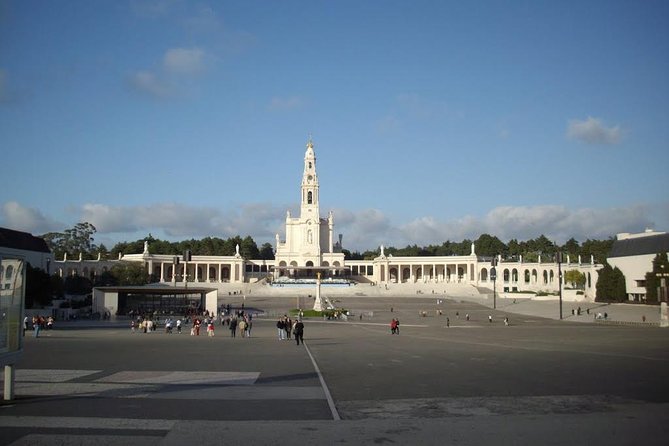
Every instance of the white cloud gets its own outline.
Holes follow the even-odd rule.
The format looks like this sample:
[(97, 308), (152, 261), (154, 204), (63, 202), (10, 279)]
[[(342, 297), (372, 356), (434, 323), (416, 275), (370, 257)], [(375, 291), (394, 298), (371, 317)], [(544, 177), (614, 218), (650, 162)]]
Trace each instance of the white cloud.
[(585, 121), (574, 120), (570, 120), (568, 124), (567, 135), (569, 139), (580, 141), (589, 144), (615, 144), (619, 143), (622, 137), (622, 133), (619, 126), (611, 127), (606, 127), (599, 118), (588, 117)]
[(39, 210), (32, 208), (25, 207), (15, 201), (11, 201), (3, 204), (0, 214), (2, 226), (12, 229), (27, 232), (34, 234), (42, 234), (53, 231), (62, 231), (65, 227), (64, 225), (43, 215)]
[(304, 107), (306, 103), (305, 103), (304, 99), (298, 96), (292, 96), (288, 97), (273, 97), (267, 107), (271, 111), (279, 111), (294, 110), (299, 109)]
[(130, 76), (129, 81), (130, 85), (136, 90), (144, 94), (146, 94), (152, 97), (161, 99), (171, 97), (174, 93), (174, 86), (164, 80), (160, 79), (153, 73), (149, 71), (138, 71)]
[(285, 210), (276, 208), (268, 204), (259, 204), (247, 205), (235, 210), (223, 212), (221, 210), (208, 207), (196, 207), (175, 203), (162, 203), (147, 206), (117, 207), (100, 204), (87, 204), (82, 207), (80, 220), (92, 223), (100, 234), (127, 233), (160, 231), (171, 238), (205, 237), (209, 236), (226, 237), (238, 235), (250, 235), (255, 238), (272, 239), (285, 215)]
[[(571, 237), (583, 241), (587, 239), (606, 239), (620, 232), (635, 232), (667, 222), (654, 222), (650, 217), (651, 207), (643, 205), (604, 209), (570, 209), (563, 206), (548, 205), (521, 207), (506, 206), (494, 208), (482, 217), (466, 216), (452, 221), (443, 221), (427, 216), (404, 223), (394, 224), (388, 216), (378, 209), (355, 210), (335, 209), (335, 241), (342, 233), (344, 248), (354, 251), (374, 249), (381, 245), (400, 247), (416, 244), (420, 246), (442, 243), (447, 240), (477, 239), (483, 233), (494, 235), (506, 242), (511, 239), (526, 240), (543, 235), (561, 244)], [(265, 203), (249, 204), (236, 209), (223, 211), (218, 209), (167, 203), (147, 206), (114, 207), (98, 204), (88, 204), (83, 207), (80, 221), (87, 221), (95, 225), (99, 234), (111, 233), (162, 232), (172, 239), (197, 238), (209, 236), (226, 237), (251, 235), (259, 245), (266, 242), (274, 243), (274, 234), (278, 233), (283, 240), (285, 236), (284, 220), (288, 206), (278, 206)]]
[[(588, 239), (606, 239), (620, 232), (638, 232), (648, 228), (667, 230), (669, 221), (653, 220), (653, 215), (661, 215), (660, 220), (669, 216), (669, 203), (651, 205), (633, 205), (624, 207), (600, 209), (589, 208), (575, 209), (555, 205), (535, 206), (503, 206), (492, 209), (482, 217), (466, 216), (454, 220), (442, 221), (430, 216), (420, 217), (408, 222), (394, 222), (379, 209), (365, 209), (356, 211), (335, 209), (335, 241), (343, 233), (343, 247), (354, 252), (375, 249), (381, 245), (399, 247), (416, 244), (420, 246), (440, 244), (447, 240), (477, 239), (483, 232), (496, 236), (506, 243), (509, 239), (528, 240), (543, 235), (561, 244), (572, 237), (580, 241)], [(104, 240), (105, 244), (115, 241), (130, 241), (149, 233), (172, 240), (183, 240), (188, 238), (250, 236), (259, 244), (267, 242), (274, 244), (274, 234), (279, 233), (281, 239), (285, 238), (284, 222), (288, 206), (265, 203), (255, 203), (227, 210), (203, 206), (199, 207), (175, 203), (161, 203), (144, 206), (111, 206), (103, 204), (87, 204), (82, 207), (76, 221), (66, 224), (58, 223), (35, 209), (28, 208), (15, 202), (7, 202), (0, 209), (0, 225), (13, 229), (39, 234), (51, 231), (61, 231), (79, 222), (87, 221), (97, 227), (96, 240)], [(297, 210), (292, 208), (292, 215), (297, 215)]]
[(173, 48), (167, 50), (163, 59), (163, 66), (166, 71), (171, 73), (188, 75), (198, 73), (204, 70), (204, 62), (205, 52), (199, 48)]
[(167, 50), (163, 56), (162, 65), (155, 70), (138, 70), (129, 76), (129, 84), (137, 91), (154, 98), (163, 99), (176, 97), (185, 91), (188, 87), (190, 78), (205, 70), (205, 64), (206, 52), (199, 48), (172, 48)]
[(581, 241), (588, 239), (606, 239), (620, 232), (638, 232), (658, 224), (668, 226), (669, 222), (656, 222), (650, 217), (653, 208), (643, 205), (635, 205), (626, 207), (603, 209), (570, 209), (563, 206), (546, 205), (548, 206), (515, 207), (509, 206), (495, 208), (482, 217), (466, 216), (452, 221), (440, 221), (432, 217), (422, 217), (403, 224), (393, 225), (383, 213), (377, 210), (369, 211), (335, 213), (336, 231), (344, 233), (344, 247), (351, 250), (361, 250), (374, 249), (380, 245), (400, 247), (416, 244), (420, 246), (440, 244), (447, 240), (458, 241), (465, 239), (477, 239), (483, 232), (497, 237), (506, 242), (511, 239), (528, 240), (543, 235), (561, 244), (572, 237)]

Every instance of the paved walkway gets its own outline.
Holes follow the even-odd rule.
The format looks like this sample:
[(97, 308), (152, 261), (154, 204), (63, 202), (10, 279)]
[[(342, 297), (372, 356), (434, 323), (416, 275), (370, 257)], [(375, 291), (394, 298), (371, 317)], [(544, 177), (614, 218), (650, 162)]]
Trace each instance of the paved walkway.
[[(562, 319), (572, 322), (595, 323), (634, 323), (652, 325), (658, 325), (660, 321), (660, 307), (651, 305), (589, 302), (562, 302)], [(548, 300), (496, 298), (496, 305), (497, 310), (513, 313), (560, 320), (560, 305), (558, 299)], [(478, 298), (466, 297), (461, 299), (474, 302), (493, 308), (493, 299), (491, 295), (489, 298), (483, 297)], [(599, 313), (602, 317), (606, 314), (606, 320), (596, 320)], [(579, 316), (577, 309), (582, 309)]]
[[(356, 314), (348, 322), (313, 319), (306, 322), (306, 347), (278, 340), (273, 316), (256, 319), (253, 338), (233, 338), (218, 324), (215, 338), (202, 336), (131, 333), (128, 320), (63, 322), (39, 339), (25, 338), (25, 352), (17, 371), (17, 401), (0, 404), (0, 445), (108, 445), (144, 444), (177, 445), (196, 443), (256, 445), (290, 441), (306, 444), (496, 444), (588, 445), (665, 444), (669, 431), (669, 391), (664, 371), (669, 363), (669, 331), (636, 324), (626, 328), (571, 315), (571, 307), (564, 305), (565, 321), (559, 321), (558, 302), (500, 299), (495, 310), (487, 296), (447, 296), (417, 295), (413, 296), (350, 296), (336, 301)], [(275, 316), (296, 305), (294, 296), (254, 296), (244, 301)], [(607, 305), (609, 317), (621, 320), (638, 316), (635, 311), (655, 308), (630, 305)], [(394, 316), (402, 320), (401, 336), (390, 336), (387, 322)], [(506, 327), (501, 319), (508, 314), (513, 325)], [(241, 299), (228, 301), (234, 308), (242, 303)], [(463, 314), (471, 314), (471, 321), (464, 322)], [(373, 313), (360, 319), (363, 309)], [(418, 316), (422, 310), (429, 311), (429, 317)], [(644, 376), (632, 381), (628, 376)]]

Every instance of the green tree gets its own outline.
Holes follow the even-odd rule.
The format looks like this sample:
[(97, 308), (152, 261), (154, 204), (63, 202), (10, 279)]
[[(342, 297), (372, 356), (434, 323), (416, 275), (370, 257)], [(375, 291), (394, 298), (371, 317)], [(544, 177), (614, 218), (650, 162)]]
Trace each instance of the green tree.
[(498, 238), (489, 234), (482, 234), (475, 242), (476, 251), (477, 255), (484, 256), (492, 257), (500, 254), (505, 255), (508, 249), (506, 245)]
[[(659, 302), (658, 289), (661, 285), (661, 281), (657, 274), (669, 274), (669, 262), (667, 253), (661, 253), (656, 255), (652, 263), (652, 271), (646, 273), (645, 277), (646, 281), (646, 302), (650, 304), (654, 304)], [(669, 277), (665, 277), (665, 283), (669, 283)]]
[(542, 234), (542, 235), (535, 239), (528, 240), (525, 244), (525, 249), (523, 250), (526, 255), (530, 253), (535, 253), (538, 255), (552, 255), (556, 250), (555, 244)]
[(364, 260), (372, 260), (377, 257), (380, 256), (380, 247), (379, 249), (366, 251), (361, 254)]
[(274, 250), (273, 246), (269, 243), (265, 243), (261, 246), (260, 251), (260, 259), (265, 260), (272, 260), (275, 258), (274, 254)]
[(612, 247), (614, 240), (612, 237), (607, 240), (593, 240), (587, 239), (582, 245), (580, 253), (582, 257), (589, 260), (590, 255), (594, 257), (596, 263), (602, 264), (605, 263), (609, 253)]
[(573, 288), (577, 288), (582, 289), (585, 284), (586, 280), (586, 275), (577, 270), (569, 270), (565, 272), (565, 278), (566, 282), (570, 283)]
[(512, 257), (513, 258), (517, 258), (518, 256), (523, 254), (523, 251), (519, 243), (516, 239), (512, 239), (507, 243), (508, 249), (508, 256)]
[(105, 286), (118, 286), (118, 281), (116, 277), (111, 271), (107, 270), (97, 276), (94, 284), (96, 287)]
[(40, 268), (34, 268), (28, 263), (26, 271), (25, 308), (33, 308), (37, 306), (46, 306), (50, 304), (52, 300), (51, 281), (49, 275)]
[(240, 244), (240, 255), (246, 259), (255, 259), (259, 258), (260, 254), (259, 250), (256, 243), (250, 235), (244, 238)]
[(577, 242), (574, 238), (570, 238), (565, 244), (563, 247), (563, 251), (565, 251), (571, 256), (577, 256), (581, 249), (578, 240)]
[(346, 249), (342, 249), (342, 253), (344, 254), (345, 258), (345, 260), (363, 260), (363, 256), (358, 252), (352, 252)]
[(596, 295), (595, 300), (598, 302), (604, 302), (610, 300), (611, 293), (611, 287), (613, 272), (613, 270), (609, 264), (605, 262), (602, 268), (598, 272), (598, 278), (596, 284)]
[(626, 288), (626, 282), (625, 277), (621, 270), (617, 267), (613, 268), (612, 287), (612, 298), (617, 302), (624, 302), (628, 300)]
[(73, 276), (69, 276), (65, 279), (64, 284), (64, 289), (67, 294), (78, 295), (82, 295), (86, 294), (91, 293), (92, 289), (92, 284), (91, 280), (82, 276), (77, 275)]
[(601, 302), (623, 302), (627, 300), (627, 296), (624, 275), (618, 267), (612, 268), (609, 264), (605, 262), (603, 268), (598, 271), (598, 279), (596, 285), (596, 301)]
[(50, 275), (50, 288), (52, 296), (58, 298), (63, 298), (65, 293), (64, 282), (61, 277), (56, 274)]
[(94, 242), (93, 236), (97, 231), (94, 225), (86, 222), (76, 224), (74, 227), (61, 232), (52, 232), (39, 236), (44, 239), (51, 251), (57, 259), (63, 258), (66, 252), (70, 258), (78, 257), (80, 252), (85, 259), (90, 259), (97, 248)]
[(121, 262), (113, 266), (110, 271), (115, 280), (115, 284), (118, 286), (139, 286), (149, 284), (149, 275), (145, 265), (132, 262)]

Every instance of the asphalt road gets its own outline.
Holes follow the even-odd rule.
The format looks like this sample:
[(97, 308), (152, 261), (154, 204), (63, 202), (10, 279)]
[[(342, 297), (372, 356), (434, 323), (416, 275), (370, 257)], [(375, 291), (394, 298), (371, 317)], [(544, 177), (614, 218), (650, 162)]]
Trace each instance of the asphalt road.
[[(291, 299), (247, 297), (244, 305), (265, 310), (269, 316), (255, 319), (251, 338), (231, 338), (229, 331), (218, 325), (215, 337), (154, 333), (133, 333), (127, 328), (69, 329), (46, 332), (39, 338), (25, 337), (25, 353), (17, 368), (16, 400), (0, 405), (0, 444), (127, 444), (138, 440), (143, 444), (181, 444), (216, 437), (214, 444), (274, 444), (281, 438), (297, 436), (303, 444), (493, 444), (666, 444), (669, 433), (669, 331), (661, 328), (573, 323), (502, 313), (473, 303), (448, 300), (437, 306), (434, 298), (343, 299), (339, 302), (354, 313), (347, 321), (306, 320), (305, 346), (278, 339), (273, 318), (295, 304)], [(400, 335), (390, 335), (389, 322), (392, 317), (400, 318)], [(508, 315), (510, 326), (502, 321)]]

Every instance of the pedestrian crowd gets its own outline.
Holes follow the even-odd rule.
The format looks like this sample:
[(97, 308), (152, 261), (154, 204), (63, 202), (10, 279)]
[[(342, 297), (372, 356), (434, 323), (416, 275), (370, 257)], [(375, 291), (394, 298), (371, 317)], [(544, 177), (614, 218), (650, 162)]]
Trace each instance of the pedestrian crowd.
[(49, 330), (53, 328), (54, 324), (54, 318), (51, 316), (46, 317), (39, 315), (33, 315), (32, 318), (26, 315), (23, 322), (23, 335), (25, 336), (27, 330), (33, 330), (35, 337), (39, 337), (40, 332), (45, 329)]
[(279, 340), (290, 340), (293, 336), (296, 341), (296, 345), (300, 345), (300, 342), (304, 343), (303, 334), (304, 336), (304, 325), (300, 317), (297, 317), (293, 322), (289, 316), (285, 315), (282, 317), (278, 318), (276, 324)]

